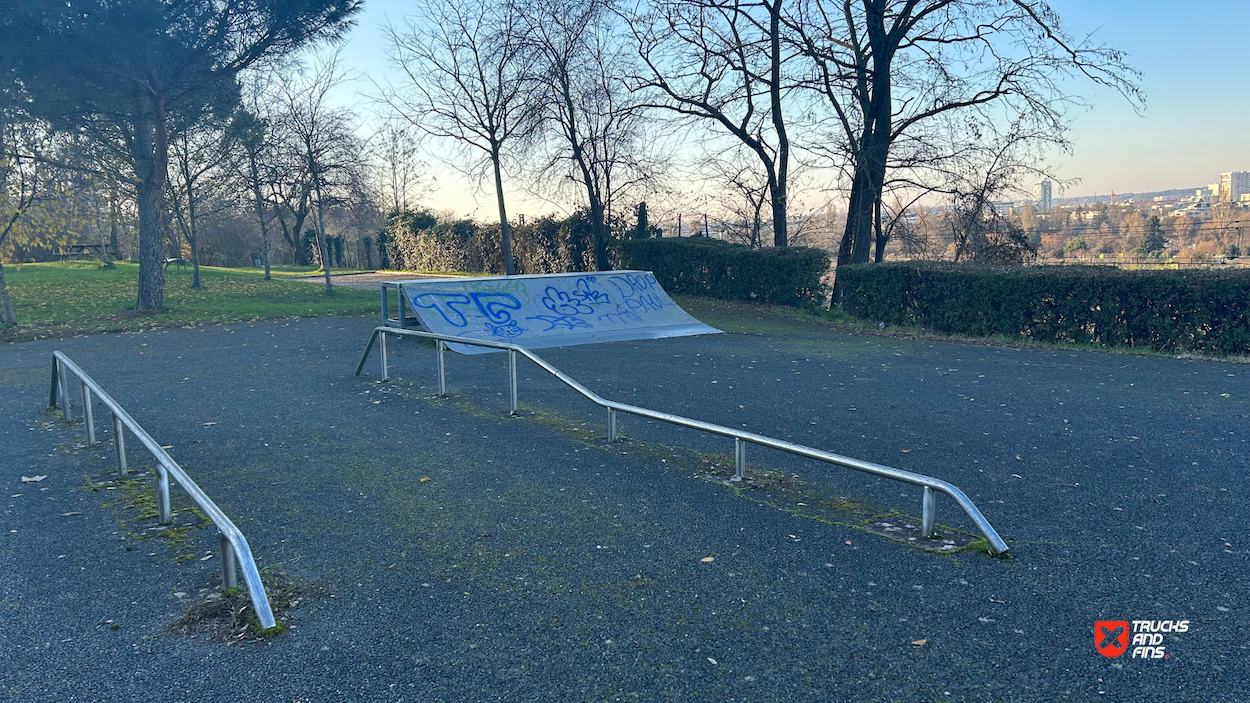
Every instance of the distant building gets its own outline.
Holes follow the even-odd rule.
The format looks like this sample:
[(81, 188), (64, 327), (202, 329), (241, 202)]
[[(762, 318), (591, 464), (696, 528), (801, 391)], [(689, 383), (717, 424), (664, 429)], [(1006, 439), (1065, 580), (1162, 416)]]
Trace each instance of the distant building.
[(1219, 185), (1219, 201), (1225, 203), (1235, 203), (1240, 201), (1242, 193), (1250, 193), (1250, 172), (1244, 171), (1236, 171), (1221, 174)]
[(1052, 183), (1049, 179), (1045, 179), (1034, 184), (1034, 189), (1033, 193), (1038, 211), (1042, 214), (1047, 214), (1051, 212), (1052, 208)]

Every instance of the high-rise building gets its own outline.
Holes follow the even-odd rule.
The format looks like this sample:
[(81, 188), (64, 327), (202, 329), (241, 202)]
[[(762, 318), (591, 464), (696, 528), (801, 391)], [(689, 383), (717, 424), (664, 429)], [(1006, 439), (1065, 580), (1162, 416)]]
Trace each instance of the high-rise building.
[(1219, 201), (1225, 203), (1235, 203), (1239, 201), (1242, 194), (1250, 193), (1250, 172), (1244, 171), (1234, 171), (1220, 174)]
[(1039, 212), (1043, 214), (1048, 214), (1052, 208), (1052, 182), (1048, 179), (1044, 179), (1034, 184), (1033, 193), (1036, 206)]

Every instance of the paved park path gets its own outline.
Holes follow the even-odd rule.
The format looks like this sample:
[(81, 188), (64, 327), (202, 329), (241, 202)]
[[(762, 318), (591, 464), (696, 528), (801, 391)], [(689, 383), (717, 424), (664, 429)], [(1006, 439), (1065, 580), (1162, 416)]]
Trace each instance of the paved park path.
[[(808, 506), (762, 501), (696, 476), (700, 464), (679, 461), (683, 446), (704, 453), (733, 451), (726, 440), (624, 418), (625, 443), (603, 444), (603, 413), (523, 364), (521, 418), (507, 418), (506, 361), (500, 354), (448, 358), (449, 399), (433, 398), (433, 351), (412, 340), (390, 345), (393, 383), (379, 384), (376, 356), (361, 377), (351, 375), (374, 318), (297, 320), (14, 344), (0, 347), (0, 481), (4, 482), (0, 559), (0, 701), (303, 701), (1229, 701), (1250, 699), (1247, 470), (1250, 367), (1229, 363), (868, 337), (741, 311), (731, 318), (704, 317), (732, 334), (544, 350), (544, 357), (603, 396), (729, 425), (951, 480), (973, 499), (1011, 546), (1011, 559), (926, 553), (866, 532)], [(133, 414), (239, 525), (260, 561), (325, 590), (321, 598), (291, 610), (291, 630), (264, 645), (225, 646), (163, 631), (219, 581), (216, 536), (198, 529), (180, 546), (128, 537), (120, 522), (134, 513), (110, 492), (81, 489), (111, 471), (111, 448), (80, 449), (81, 425), (66, 427), (45, 412), (52, 350), (66, 352)], [(916, 488), (755, 450), (752, 470), (773, 469), (840, 507), (918, 514)], [(1104, 658), (1092, 643), (1094, 620), (1190, 620), (1188, 633), (1164, 635), (1167, 659)], [(970, 529), (952, 501), (938, 497), (938, 523)]]
[[(418, 279), (435, 279), (447, 277), (434, 274), (370, 271), (364, 272), (340, 274), (331, 273), (332, 285), (373, 290), (378, 290), (380, 283), (387, 281), (408, 281)], [(324, 275), (317, 275), (313, 276), (295, 277), (289, 279), (303, 282), (324, 284)]]

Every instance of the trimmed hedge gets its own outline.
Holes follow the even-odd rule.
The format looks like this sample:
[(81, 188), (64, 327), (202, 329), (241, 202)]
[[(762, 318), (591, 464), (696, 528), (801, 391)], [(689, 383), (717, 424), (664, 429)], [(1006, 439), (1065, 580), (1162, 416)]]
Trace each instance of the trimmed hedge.
[(855, 317), (899, 325), (917, 325), (941, 332), (979, 336), (1002, 335), (1041, 341), (1144, 348), (1165, 352), (1198, 352), (1222, 355), (1250, 354), (1250, 271), (1130, 271), (1096, 266), (1034, 267), (999, 268), (953, 264), (909, 262), (839, 267), (836, 275), (843, 309)]
[(797, 306), (822, 303), (826, 287), (821, 279), (829, 272), (830, 256), (823, 250), (805, 247), (786, 247), (758, 249), (704, 237), (635, 239), (618, 243), (623, 268), (652, 271), (661, 285), (669, 292)]

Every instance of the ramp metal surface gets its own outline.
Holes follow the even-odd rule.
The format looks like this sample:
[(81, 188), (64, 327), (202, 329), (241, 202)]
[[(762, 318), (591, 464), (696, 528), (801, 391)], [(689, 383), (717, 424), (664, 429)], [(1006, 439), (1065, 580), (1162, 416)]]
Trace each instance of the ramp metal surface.
[[(530, 348), (536, 348), (717, 333), (722, 332), (695, 319), (672, 300), (649, 271), (624, 270), (600, 272), (400, 281), (383, 284), (383, 299), (389, 287), (400, 290), (398, 326), (405, 327), (405, 307), (409, 307), (426, 330), (441, 334), (511, 343)], [(462, 354), (489, 353), (497, 349), (451, 343), (448, 347)]]

